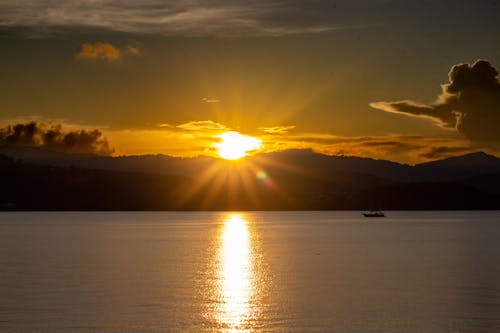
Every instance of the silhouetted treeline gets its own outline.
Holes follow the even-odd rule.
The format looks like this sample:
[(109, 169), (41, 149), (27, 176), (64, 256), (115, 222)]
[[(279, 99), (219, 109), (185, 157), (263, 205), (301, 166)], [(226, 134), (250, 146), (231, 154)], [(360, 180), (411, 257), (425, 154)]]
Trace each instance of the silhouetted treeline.
[(267, 173), (258, 177), (236, 164), (220, 167), (216, 172), (208, 170), (197, 177), (107, 170), (101, 170), (72, 167), (60, 167), (31, 164), (0, 155), (0, 208), (24, 210), (289, 210), (398, 209), (451, 209), (500, 209), (500, 173), (491, 173), (453, 180), (426, 182), (399, 181), (364, 173), (326, 170), (322, 173), (310, 169), (269, 167)]
[(2, 156), (0, 162), (1, 185), (0, 202), (12, 204), (19, 210), (140, 210), (147, 209), (154, 210), (171, 209), (172, 196), (176, 195), (176, 189), (181, 187), (187, 180), (181, 177), (135, 173), (130, 173), (85, 169), (72, 167), (66, 168), (61, 167), (41, 166), (14, 161)]

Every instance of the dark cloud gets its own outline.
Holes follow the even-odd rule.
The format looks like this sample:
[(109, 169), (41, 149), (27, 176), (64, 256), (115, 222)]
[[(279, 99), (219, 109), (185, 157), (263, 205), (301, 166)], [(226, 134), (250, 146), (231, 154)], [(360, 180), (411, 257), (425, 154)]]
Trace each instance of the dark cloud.
[(479, 60), (472, 64), (465, 63), (453, 66), (449, 73), (449, 83), (442, 85), (443, 92), (434, 103), (427, 105), (419, 104), (412, 101), (380, 102), (370, 103), (372, 107), (389, 112), (399, 113), (411, 116), (431, 118), (439, 122), (441, 126), (455, 129), (474, 143), (490, 145), (500, 145), (500, 131), (498, 127), (500, 123), (500, 88), (499, 73), (495, 67), (487, 61)]
[(49, 126), (45, 124), (37, 122), (30, 122), (28, 123), (22, 123), (14, 125), (9, 125), (0, 129), (0, 145), (13, 146), (18, 146), (41, 147), (64, 152), (74, 153), (97, 154), (108, 155), (113, 153), (113, 149), (109, 146), (107, 139), (102, 136), (102, 132), (98, 130), (80, 130), (64, 132), (61, 125), (55, 125)]
[[(462, 1), (458, 7), (453, 0), (437, 1), (339, 0), (255, 0), (251, 1), (235, 0), (207, 0), (203, 1), (185, 0), (66, 0), (62, 1), (44, 0), (1, 0), (0, 5), (0, 26), (34, 28), (39, 35), (46, 31), (58, 31), (65, 27), (74, 27), (80, 30), (87, 28), (105, 29), (127, 33), (200, 36), (213, 35), (257, 35), (272, 36), (305, 33), (319, 33), (342, 29), (356, 29), (367, 27), (392, 26), (413, 24), (422, 29), (432, 31), (438, 22), (440, 28), (448, 27), (458, 21), (461, 28), (471, 30), (467, 23), (474, 22), (474, 18), (480, 17), (482, 21), (489, 21), (497, 28), (498, 15), (495, 1), (489, 0)], [(423, 18), (429, 26), (422, 26)]]

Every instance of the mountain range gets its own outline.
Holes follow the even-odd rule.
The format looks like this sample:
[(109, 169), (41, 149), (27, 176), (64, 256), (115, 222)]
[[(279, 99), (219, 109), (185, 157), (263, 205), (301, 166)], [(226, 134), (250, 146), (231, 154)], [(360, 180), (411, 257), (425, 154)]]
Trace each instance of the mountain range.
[(500, 209), (500, 158), (480, 152), (414, 165), (401, 164), (389, 161), (358, 157), (321, 155), (310, 150), (291, 150), (251, 156), (240, 162), (229, 161), (207, 157), (182, 158), (160, 155), (122, 156), (117, 157), (60, 153), (32, 147), (0, 147), (0, 178), (2, 185), (0, 196), (1, 207), (5, 209), (32, 210), (264, 210), (385, 209)]

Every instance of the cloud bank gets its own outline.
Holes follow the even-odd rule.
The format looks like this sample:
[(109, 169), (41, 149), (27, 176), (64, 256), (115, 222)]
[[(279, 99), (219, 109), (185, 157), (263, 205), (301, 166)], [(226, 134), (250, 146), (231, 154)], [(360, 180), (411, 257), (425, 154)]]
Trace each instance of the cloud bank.
[[(339, 136), (331, 134), (310, 133), (284, 134), (267, 133), (259, 138), (263, 139), (264, 151), (269, 152), (293, 149), (311, 149), (322, 154), (340, 156), (338, 155), (365, 157), (388, 160), (412, 164), (473, 152), (479, 149), (471, 147), (468, 141), (464, 139), (415, 136), (363, 136), (359, 137), (351, 136)], [(488, 153), (498, 154), (498, 150), (485, 149)]]
[[(63, 130), (63, 125), (48, 125), (42, 121), (20, 122), (16, 124), (0, 127), (0, 147), (40, 147), (62, 152), (106, 155), (117, 154), (163, 154), (186, 157), (201, 156), (217, 156), (213, 145), (220, 141), (219, 135), (233, 129), (213, 120), (199, 120), (176, 125), (160, 124), (151, 129), (106, 130), (106, 137), (110, 138), (117, 150), (112, 149), (100, 130), (92, 130), (75, 128), (76, 125), (65, 125), (66, 129), (70, 126), (71, 130)], [(446, 138), (436, 138), (417, 136), (377, 136), (353, 137), (316, 133), (295, 133), (293, 124), (266, 128), (257, 128), (255, 137), (262, 141), (260, 152), (272, 152), (293, 149), (311, 149), (322, 154), (368, 157), (413, 164), (477, 151), (477, 148), (471, 147), (466, 139)], [(494, 149), (486, 149), (487, 152), (497, 155), (499, 151)]]
[(303, 11), (311, 6), (306, 3), (256, 0), (250, 3), (242, 1), (217, 0), (204, 2), (187, 0), (168, 1), (150, 0), (78, 0), (56, 1), (32, 0), (5, 0), (0, 3), (0, 26), (15, 27), (29, 27), (42, 28), (47, 31), (67, 27), (87, 27), (124, 32), (153, 34), (198, 36), (203, 35), (282, 35), (302, 33), (317, 33), (334, 29), (327, 23), (318, 23), (318, 18), (304, 21)]
[(102, 136), (102, 132), (98, 130), (79, 130), (64, 132), (61, 125), (54, 125), (50, 126), (43, 123), (32, 121), (34, 122), (22, 123), (14, 125), (8, 125), (0, 129), (0, 146), (16, 146), (41, 147), (57, 151), (71, 153), (92, 154), (109, 155), (113, 153), (113, 149), (109, 145), (107, 139)]
[(438, 97), (435, 102), (429, 105), (421, 104), (408, 100), (389, 102), (375, 102), (370, 104), (371, 107), (388, 112), (398, 113), (418, 117), (426, 117), (434, 120), (445, 128), (454, 128), (473, 143), (481, 145), (500, 145), (500, 132), (498, 128), (500, 124), (500, 89), (499, 72), (492, 64), (485, 60), (479, 60), (472, 64), (466, 63), (454, 65), (449, 72), (449, 83), (442, 85), (442, 93)]

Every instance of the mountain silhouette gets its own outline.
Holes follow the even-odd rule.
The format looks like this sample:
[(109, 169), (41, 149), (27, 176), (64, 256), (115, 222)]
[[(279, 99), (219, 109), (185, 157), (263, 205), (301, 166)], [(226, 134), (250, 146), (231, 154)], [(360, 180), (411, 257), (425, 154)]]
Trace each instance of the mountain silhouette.
[(1, 147), (0, 170), (3, 189), (0, 194), (0, 207), (23, 210), (230, 210), (371, 209), (500, 209), (500, 158), (480, 152), (411, 166), (383, 160), (346, 156), (327, 156), (308, 150), (294, 150), (256, 155), (248, 158), (242, 163), (207, 157), (179, 158), (162, 155), (124, 156), (119, 157), (67, 154), (26, 147)]

